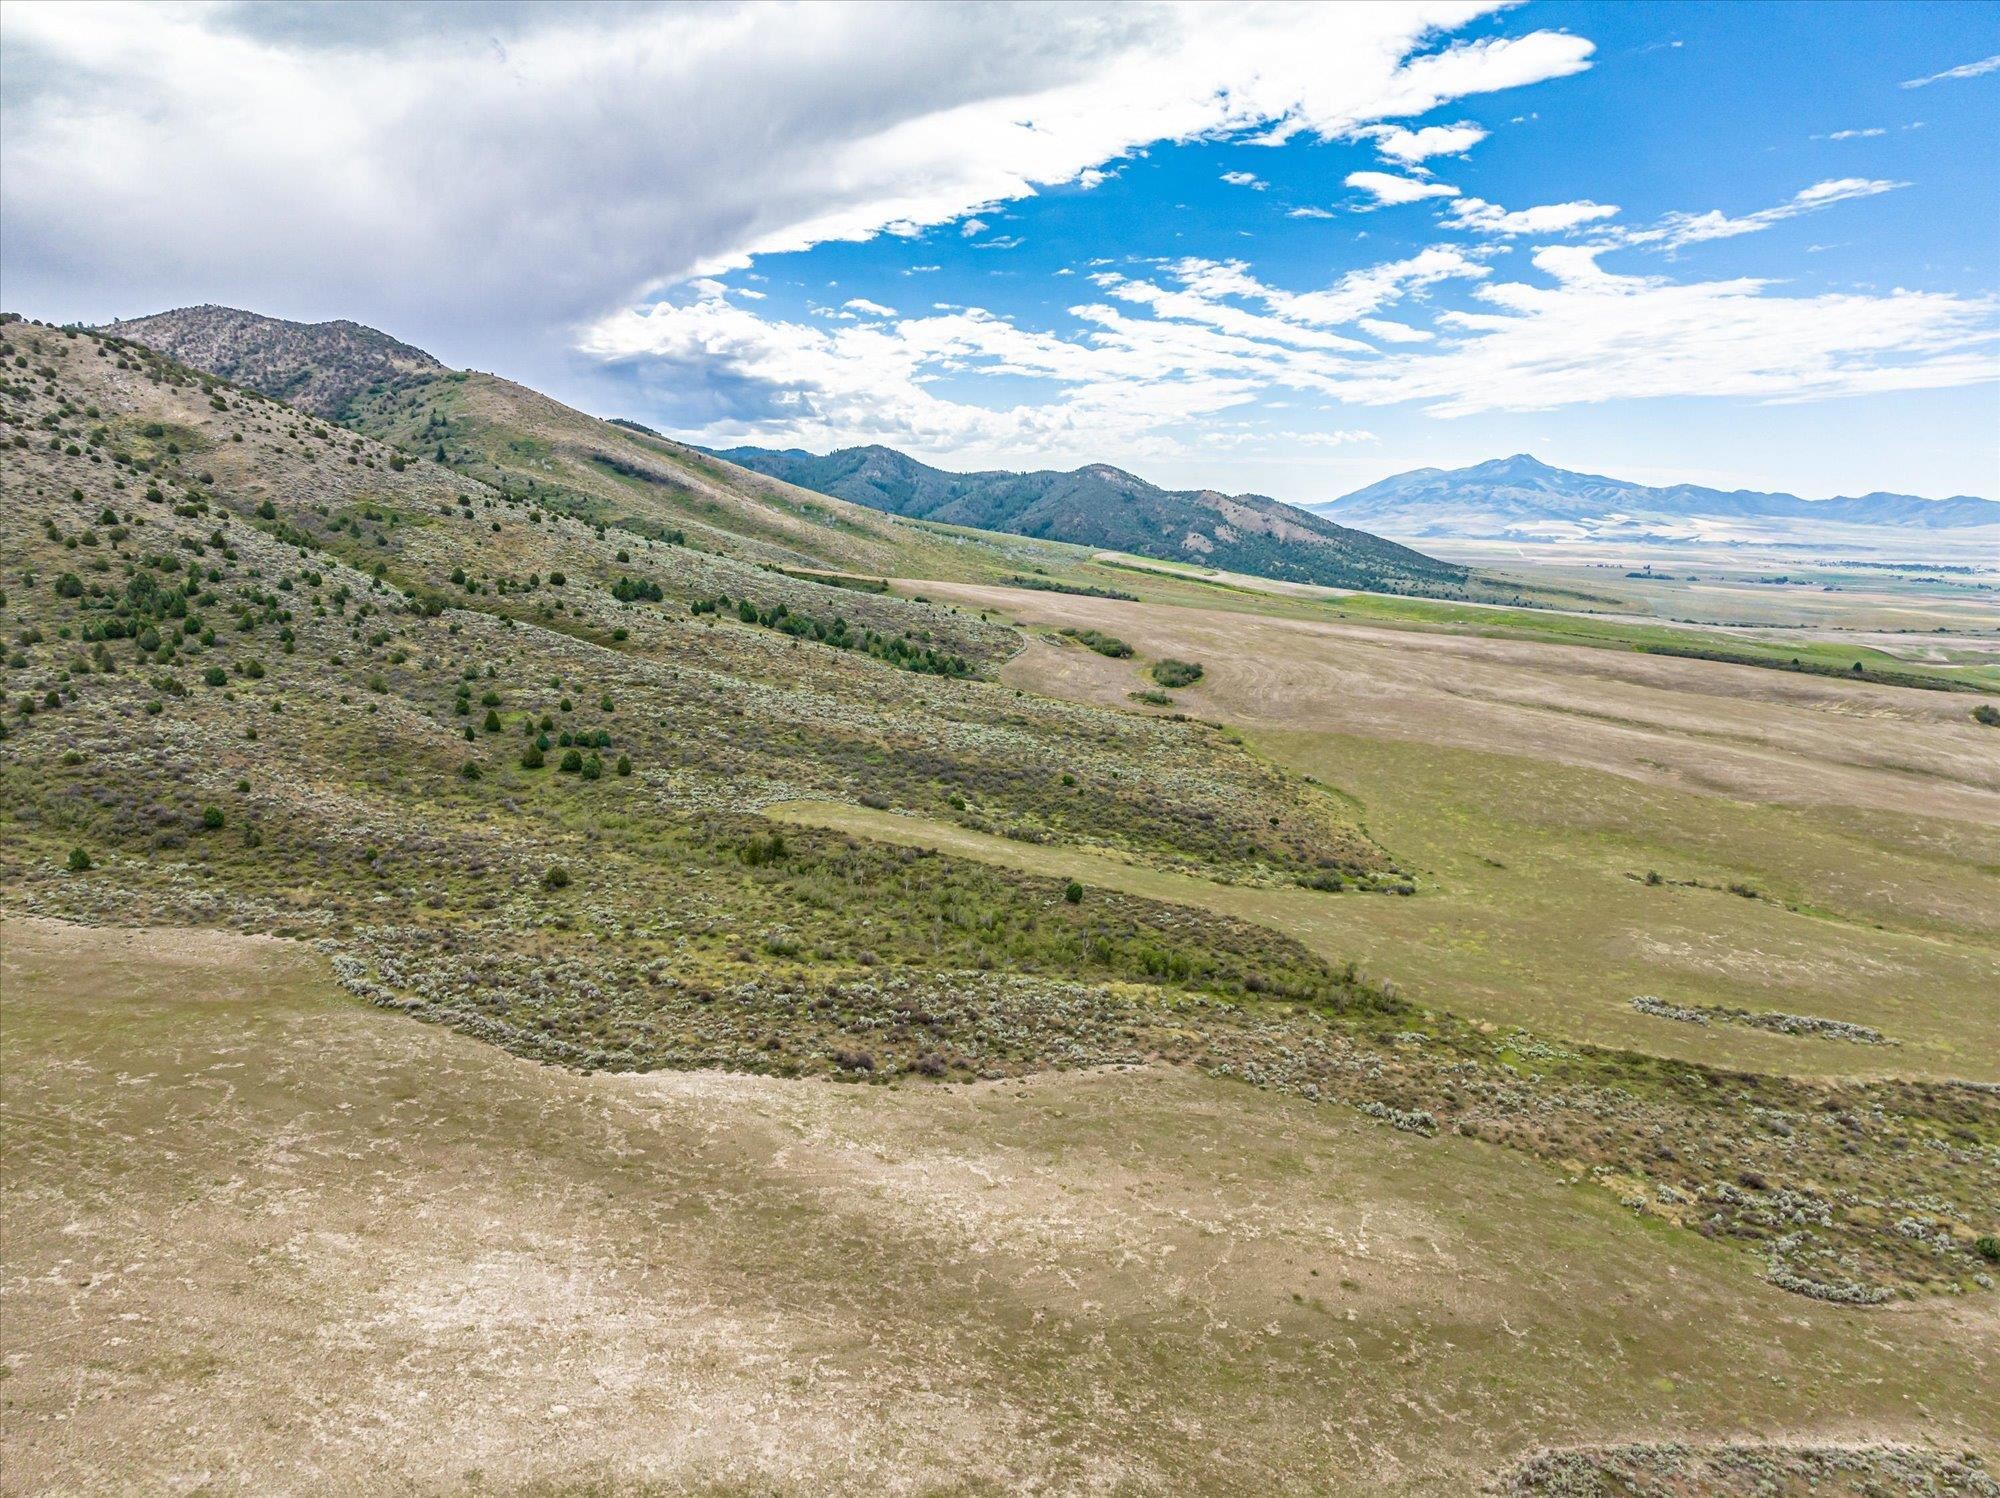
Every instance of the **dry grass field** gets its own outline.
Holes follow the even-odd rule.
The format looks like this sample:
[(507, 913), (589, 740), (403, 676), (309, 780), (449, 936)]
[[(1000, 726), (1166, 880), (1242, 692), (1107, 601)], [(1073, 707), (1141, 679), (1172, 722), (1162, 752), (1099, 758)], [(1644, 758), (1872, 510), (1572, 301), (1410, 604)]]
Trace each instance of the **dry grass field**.
[[(1147, 660), (1172, 656), (1208, 664), (1200, 683), (1174, 694), (1175, 708), (1241, 728), (1253, 746), (1349, 796), (1358, 822), (1423, 876), (1415, 899), (1330, 901), (1175, 883), (1171, 896), (1272, 923), (1323, 952), (1356, 958), (1418, 1000), (1552, 1033), (1683, 1057), (1795, 1074), (1891, 1074), (2000, 1079), (2000, 760), (1993, 730), (1972, 722), (1964, 696), (1623, 652), (944, 584), (924, 584), (932, 595), (999, 609), (1037, 632), (1005, 674), (1026, 688), (1109, 706), (1148, 686)], [(1877, 1028), (1901, 1044), (1876, 1048), (1730, 1026), (1689, 1027), (1632, 1010), (1638, 994), (1694, 1005), (1814, 1015)], [(992, 839), (981, 856), (1164, 896), (1160, 875)], [(1136, 658), (1112, 660), (1050, 635), (1055, 624), (1097, 628), (1131, 642)], [(927, 840), (940, 833), (875, 820), (884, 835)], [(859, 829), (867, 812), (806, 813)]]
[(958, 1087), (864, 1088), (705, 1073), (581, 1077), (350, 1001), (305, 947), (208, 931), (111, 931), (16, 919), (5, 924), (5, 1372), (0, 1391), (8, 1493), (1307, 1491), (1463, 1494), (1543, 1445), (1689, 1438), (1840, 1446), (1884, 1442), (1991, 1455), (2000, 1321), (1988, 1296), (1872, 1311), (1812, 1304), (1757, 1282), (1723, 1249), (1649, 1223), (1511, 1153), (1463, 1139), (1414, 1140), (1349, 1113), (1174, 1070), (1105, 1070)]

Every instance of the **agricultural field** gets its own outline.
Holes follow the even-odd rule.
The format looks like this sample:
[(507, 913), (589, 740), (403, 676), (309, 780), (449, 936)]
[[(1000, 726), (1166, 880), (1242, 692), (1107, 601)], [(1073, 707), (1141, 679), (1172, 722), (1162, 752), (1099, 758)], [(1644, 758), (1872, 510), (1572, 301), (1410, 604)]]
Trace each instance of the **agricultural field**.
[(0, 1417), (10, 1491), (862, 1491), (1564, 1491), (1645, 1468), (1700, 1488), (1728, 1473), (1837, 1490), (1990, 1493), (2000, 1253), (2000, 746), (1991, 663), (1653, 623), (1623, 583), (1492, 573), (1495, 608), (1247, 582), (890, 517), (795, 489), (486, 376), (423, 372), (363, 391), (337, 424), (110, 336), (5, 323), (0, 529), (7, 1242)]

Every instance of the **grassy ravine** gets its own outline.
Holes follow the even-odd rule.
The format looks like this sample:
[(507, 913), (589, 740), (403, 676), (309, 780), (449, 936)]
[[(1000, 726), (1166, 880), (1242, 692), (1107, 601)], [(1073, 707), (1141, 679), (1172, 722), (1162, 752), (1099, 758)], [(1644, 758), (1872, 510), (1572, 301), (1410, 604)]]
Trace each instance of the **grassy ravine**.
[[(837, 511), (760, 510), (745, 543), (717, 521), (701, 547), (668, 539), (668, 510), (597, 524), (560, 485), (498, 489), (107, 341), (15, 325), (4, 336), (27, 370), (5, 389), (7, 498), (0, 544), (9, 648), (0, 891), (16, 907), (100, 922), (224, 922), (318, 940), (352, 990), (528, 1054), (584, 1068), (704, 1067), (873, 1078), (984, 1077), (1161, 1059), (1360, 1107), (1404, 1130), (1490, 1139), (1637, 1198), (1652, 1215), (1754, 1246), (1778, 1283), (1835, 1300), (1974, 1284), (2000, 1157), (2000, 1109), (1989, 1094), (1912, 1083), (1822, 1088), (1504, 1033), (1400, 1001), (1289, 938), (1215, 913), (766, 822), (760, 809), (801, 795), (853, 800), (1035, 845), (1094, 848), (1242, 884), (1412, 888), (1338, 797), (1200, 724), (1061, 704), (984, 681), (926, 677), (870, 655), (763, 627), (764, 617), (841, 618), (981, 664), (1003, 656), (1016, 636), (969, 614), (772, 570), (768, 531), (799, 547), (819, 519), (835, 540), (821, 561), (868, 566), (890, 541)], [(687, 610), (717, 596), (755, 600), (757, 624)], [(558, 461), (550, 441), (525, 433), (506, 441), (523, 462)]]

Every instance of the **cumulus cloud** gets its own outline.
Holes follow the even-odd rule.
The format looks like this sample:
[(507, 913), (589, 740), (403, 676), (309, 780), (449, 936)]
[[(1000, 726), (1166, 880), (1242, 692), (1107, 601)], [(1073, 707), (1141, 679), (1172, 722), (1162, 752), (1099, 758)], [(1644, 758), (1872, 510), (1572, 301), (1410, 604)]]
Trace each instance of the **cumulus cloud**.
[(1477, 197), (1467, 197), (1451, 203), (1444, 221), (1447, 227), (1496, 236), (1542, 235), (1566, 232), (1584, 224), (1614, 217), (1620, 211), (1618, 207), (1585, 200), (1536, 206), (1511, 212)]
[(844, 308), (860, 313), (881, 317), (893, 317), (897, 315), (896, 309), (884, 305), (864, 298), (852, 298), (843, 304)]
[(1952, 81), (1980, 76), (2000, 69), (2000, 53), (1977, 61), (1959, 65), (1931, 75), (1904, 81), (1900, 86), (1905, 89), (1913, 89), (1941, 81)]
[(1404, 204), (1430, 198), (1457, 196), (1458, 189), (1447, 184), (1373, 171), (1357, 171), (1346, 175), (1345, 185), (1371, 194), (1378, 204), (1391, 205)]
[(1486, 130), (1467, 121), (1455, 125), (1426, 127), (1413, 131), (1401, 126), (1374, 126), (1355, 132), (1356, 137), (1372, 139), (1379, 153), (1406, 166), (1416, 165), (1434, 156), (1460, 156), (1488, 137)]
[(758, 256), (929, 229), (1057, 185), (1100, 182), (1107, 165), (1155, 143), (1217, 138), (1339, 137), (1367, 122), (1410, 116), (1457, 98), (1574, 73), (1590, 65), (1591, 42), (1555, 31), (1438, 46), (1498, 0), (1426, 0), (1390, 7), (1256, 5), (882, 6), (134, 6), (19, 1), (0, 8), (0, 242), (13, 298), (35, 311), (95, 318), (212, 297), (294, 316), (358, 316), (434, 344), (448, 357), (496, 362), (501, 340), (539, 340), (692, 275), (720, 275)]
[(1246, 186), (1258, 191), (1266, 190), (1268, 184), (1249, 171), (1231, 171), (1221, 174), (1220, 180), (1231, 185)]

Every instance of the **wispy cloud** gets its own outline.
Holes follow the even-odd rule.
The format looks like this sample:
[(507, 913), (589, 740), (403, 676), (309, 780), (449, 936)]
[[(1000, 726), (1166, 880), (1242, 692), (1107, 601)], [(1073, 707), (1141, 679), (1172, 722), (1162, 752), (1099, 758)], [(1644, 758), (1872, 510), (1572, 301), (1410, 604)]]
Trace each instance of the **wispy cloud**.
[(1434, 341), (1436, 335), (1430, 331), (1384, 319), (1365, 317), (1357, 319), (1357, 326), (1372, 337), (1387, 343), (1397, 344), (1424, 343)]
[(1269, 185), (1250, 171), (1230, 171), (1222, 174), (1220, 180), (1231, 185), (1248, 187), (1258, 191), (1265, 191)]
[(1597, 249), (1566, 247), (1538, 250), (1533, 262), (1554, 284), (1498, 283), (1476, 289), (1483, 310), (1443, 312), (1436, 321), (1451, 340), (1437, 355), (1417, 355), (1348, 383), (1344, 397), (1372, 405), (1421, 400), (1434, 415), (1459, 416), (1494, 410), (1527, 411), (1634, 398), (1731, 396), (1769, 402), (1792, 403), (1894, 390), (1945, 388), (2000, 379), (1993, 352), (2000, 328), (1993, 299), (1902, 291), (1884, 296), (1833, 294), (1791, 297), (1773, 293), (1770, 282), (1746, 279), (1688, 284), (1608, 273), (1596, 264)]
[(2000, 54), (1996, 54), (1977, 61), (1959, 65), (1931, 75), (1904, 81), (1900, 86), (1905, 89), (1923, 87), (1936, 82), (1958, 80), (1980, 76), (2000, 69)]
[(1616, 230), (1606, 242), (1627, 245), (1650, 245), (1671, 250), (1692, 243), (1735, 237), (1757, 232), (1793, 217), (1842, 202), (1875, 196), (1909, 186), (1906, 182), (1859, 178), (1828, 179), (1804, 188), (1784, 203), (1735, 218), (1715, 209), (1701, 214), (1670, 213), (1651, 228)]

